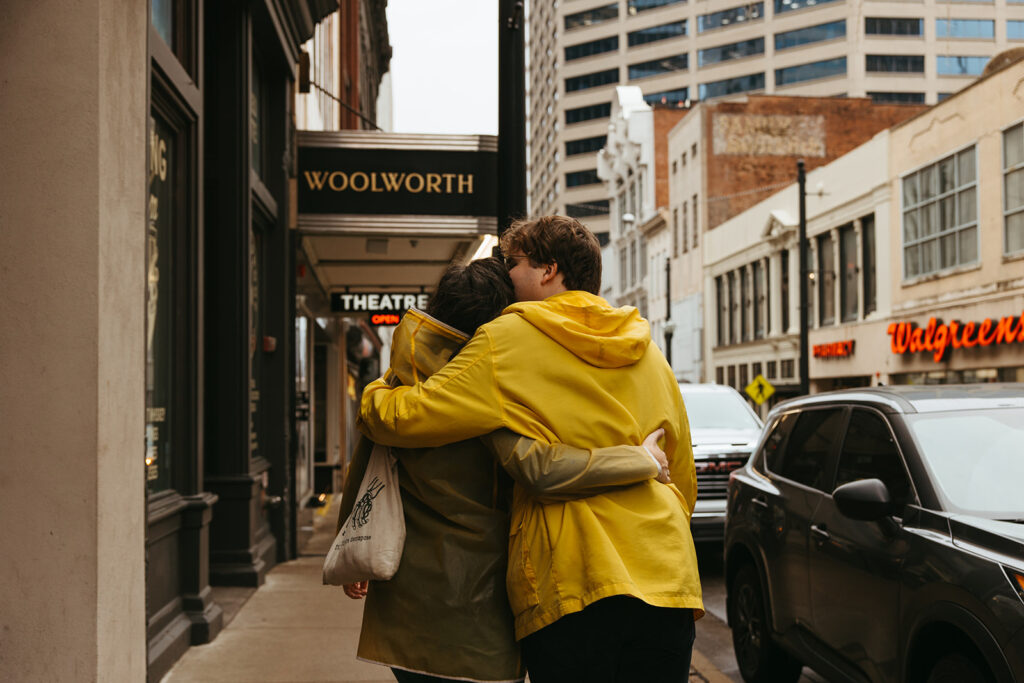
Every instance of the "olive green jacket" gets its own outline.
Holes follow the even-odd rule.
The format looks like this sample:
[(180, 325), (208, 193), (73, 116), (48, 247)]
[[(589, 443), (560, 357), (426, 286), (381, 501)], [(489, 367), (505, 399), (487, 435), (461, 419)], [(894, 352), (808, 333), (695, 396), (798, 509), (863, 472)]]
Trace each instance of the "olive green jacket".
[[(567, 500), (607, 491), (611, 487), (636, 483), (657, 476), (656, 465), (641, 447), (613, 447), (591, 451), (533, 441), (503, 429), (486, 436), (438, 447), (395, 449), (408, 536), (399, 569), (391, 581), (371, 583), (364, 610), (358, 658), (431, 675), (475, 681), (512, 681), (524, 678), (505, 587), (511, 490), (513, 477), (530, 494), (544, 501)], [(404, 318), (394, 334), (389, 382), (412, 384), (438, 370), (466, 342), (466, 336), (413, 309)], [(338, 522), (340, 527), (351, 511), (373, 444), (364, 437), (358, 443), (347, 475)]]

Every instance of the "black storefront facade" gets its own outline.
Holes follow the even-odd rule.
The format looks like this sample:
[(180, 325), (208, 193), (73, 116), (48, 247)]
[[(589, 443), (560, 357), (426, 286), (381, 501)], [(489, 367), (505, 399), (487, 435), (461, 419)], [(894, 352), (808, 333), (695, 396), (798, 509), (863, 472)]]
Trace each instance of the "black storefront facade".
[(298, 507), (294, 484), (294, 236), (288, 225), (290, 180), (295, 176), (296, 138), (292, 108), (301, 44), (312, 35), (315, 24), (339, 6), (326, 0), (256, 0), (250, 1), (152, 0), (150, 4), (148, 189), (146, 232), (146, 628), (149, 679), (158, 680), (190, 645), (210, 642), (223, 626), (223, 612), (212, 596), (211, 585), (259, 586), (273, 564), (297, 555)]

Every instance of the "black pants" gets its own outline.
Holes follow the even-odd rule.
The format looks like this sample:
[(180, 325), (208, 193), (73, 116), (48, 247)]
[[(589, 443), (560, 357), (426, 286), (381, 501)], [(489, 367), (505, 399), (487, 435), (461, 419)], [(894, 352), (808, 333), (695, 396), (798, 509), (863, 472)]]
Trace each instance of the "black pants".
[(521, 641), (524, 660), (532, 683), (683, 683), (688, 682), (695, 629), (692, 609), (654, 607), (629, 596), (615, 596), (591, 604), (582, 611), (565, 616), (554, 623), (528, 636)]

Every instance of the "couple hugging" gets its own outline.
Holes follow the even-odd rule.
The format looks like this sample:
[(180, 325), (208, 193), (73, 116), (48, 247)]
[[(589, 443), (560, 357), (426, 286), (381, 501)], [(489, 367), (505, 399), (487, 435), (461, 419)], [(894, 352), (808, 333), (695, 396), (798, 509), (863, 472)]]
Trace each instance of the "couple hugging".
[(352, 598), (366, 597), (358, 658), (391, 666), (397, 681), (519, 681), (527, 668), (532, 682), (688, 681), (695, 618), (703, 614), (696, 555), (688, 524), (697, 497), (694, 464), (684, 407), (673, 372), (651, 339), (648, 324), (633, 307), (614, 308), (598, 296), (602, 261), (598, 239), (575, 218), (549, 216), (514, 223), (500, 238), (504, 261), (492, 257), (447, 270), (425, 313), (411, 309), (394, 332), (390, 371), (364, 389), (359, 425), (365, 435), (355, 452), (343, 496), (340, 521), (349, 515), (373, 442), (394, 446), (408, 533), (401, 563), (391, 581), (349, 584), (344, 591)]

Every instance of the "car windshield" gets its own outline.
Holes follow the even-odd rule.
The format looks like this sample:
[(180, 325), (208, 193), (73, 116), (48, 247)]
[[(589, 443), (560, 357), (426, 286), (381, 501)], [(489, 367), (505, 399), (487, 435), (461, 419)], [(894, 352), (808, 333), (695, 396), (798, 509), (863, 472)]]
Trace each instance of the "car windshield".
[(1015, 519), (1024, 517), (1024, 426), (1024, 408), (1000, 408), (996, 409), (942, 412), (908, 415), (906, 419), (934, 481), (951, 504), (960, 510), (998, 519)]
[(689, 423), (691, 429), (758, 430), (762, 427), (738, 395), (728, 392), (689, 392), (681, 389)]

